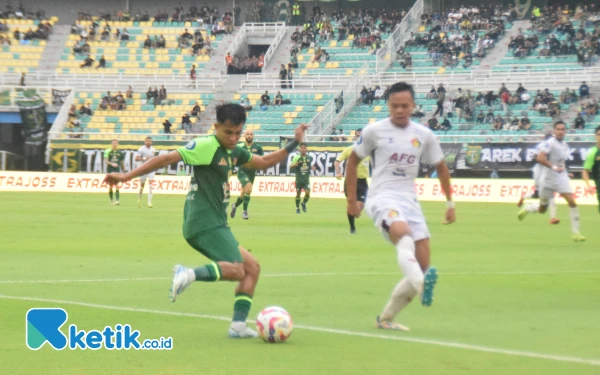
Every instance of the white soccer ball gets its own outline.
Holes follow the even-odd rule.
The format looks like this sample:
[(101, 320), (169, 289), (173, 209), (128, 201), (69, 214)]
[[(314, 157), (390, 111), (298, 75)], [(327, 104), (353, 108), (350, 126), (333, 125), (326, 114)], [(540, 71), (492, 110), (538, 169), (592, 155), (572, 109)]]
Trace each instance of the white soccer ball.
[(278, 343), (285, 342), (291, 335), (293, 328), (293, 322), (291, 317), (285, 309), (276, 306), (272, 306), (264, 309), (260, 312), (256, 320), (256, 324), (259, 337), (264, 341), (268, 343)]

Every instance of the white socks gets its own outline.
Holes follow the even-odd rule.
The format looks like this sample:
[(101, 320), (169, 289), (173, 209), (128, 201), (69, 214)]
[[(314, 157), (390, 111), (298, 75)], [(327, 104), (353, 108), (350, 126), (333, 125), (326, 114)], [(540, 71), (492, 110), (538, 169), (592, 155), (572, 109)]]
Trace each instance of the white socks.
[(151, 204), (152, 200), (152, 186), (150, 183), (148, 186), (148, 203)]
[(579, 233), (580, 219), (578, 208), (577, 206), (575, 207), (570, 207), (570, 216), (572, 228), (573, 233)]
[(554, 198), (552, 199), (550, 199), (549, 204), (550, 213), (550, 217), (551, 219), (556, 218), (556, 202)]
[(530, 213), (537, 213), (539, 209), (540, 205), (538, 202), (534, 202), (536, 203), (530, 203), (525, 206), (525, 210)]
[(406, 278), (403, 278), (397, 285), (393, 291), (391, 297), (383, 311), (380, 315), (380, 319), (383, 321), (392, 321), (400, 311), (402, 311), (412, 300), (419, 292), (410, 284)]

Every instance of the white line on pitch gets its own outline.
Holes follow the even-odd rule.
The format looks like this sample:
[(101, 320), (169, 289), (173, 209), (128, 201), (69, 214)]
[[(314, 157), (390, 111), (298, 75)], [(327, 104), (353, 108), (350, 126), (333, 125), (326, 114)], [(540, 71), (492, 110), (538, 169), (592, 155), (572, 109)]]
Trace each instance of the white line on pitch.
[[(400, 341), (452, 348), (521, 357), (525, 357), (563, 362), (575, 363), (600, 366), (600, 359), (595, 359), (575, 357), (506, 349), (460, 343), (445, 341), (402, 336), (394, 336), (379, 334), (375, 334), (346, 330), (300, 325), (295, 325), (295, 328), (318, 332), (322, 332), (343, 335), (378, 339), (396, 341)], [(33, 297), (19, 296), (0, 295), (0, 299), (8, 299), (29, 301), (67, 305), (73, 305), (91, 308), (163, 315), (188, 317), (224, 321), (231, 321), (228, 317), (189, 313), (127, 307), (98, 304), (75, 301), (63, 300), (57, 300)]]
[[(141, 277), (137, 278), (112, 278), (90, 279), (74, 279), (40, 280), (0, 280), (0, 284), (18, 284), (41, 283), (83, 283), (106, 282), (139, 281), (146, 281), (169, 280), (172, 278), (162, 277)], [(452, 275), (451, 276), (471, 275), (475, 276), (480, 275), (550, 275), (573, 274), (599, 274), (600, 271), (493, 271), (489, 272), (483, 271), (468, 271), (466, 272), (439, 272), (440, 276)], [(385, 272), (381, 273), (373, 272), (363, 272), (353, 273), (349, 272), (347, 273), (292, 273), (264, 274), (260, 277), (308, 277), (331, 276), (379, 276), (396, 275), (400, 276), (401, 272)]]

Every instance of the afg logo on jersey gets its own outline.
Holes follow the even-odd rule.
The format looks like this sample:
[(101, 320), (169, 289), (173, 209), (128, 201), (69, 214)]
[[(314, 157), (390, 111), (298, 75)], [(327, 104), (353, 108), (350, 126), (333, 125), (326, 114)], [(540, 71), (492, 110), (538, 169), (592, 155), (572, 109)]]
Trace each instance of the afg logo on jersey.
[(415, 138), (411, 140), (411, 143), (413, 147), (419, 149), (421, 146), (421, 142), (416, 138)]
[(128, 324), (117, 324), (113, 327), (107, 326), (102, 330), (79, 330), (76, 324), (70, 324), (66, 335), (60, 328), (67, 322), (68, 316), (66, 310), (59, 308), (32, 308), (26, 314), (26, 345), (31, 350), (40, 350), (47, 342), (54, 350), (62, 350), (66, 348), (73, 350), (79, 349), (84, 350), (96, 350), (104, 348), (108, 350), (171, 350), (173, 346), (173, 337), (140, 340), (140, 330), (135, 330)]

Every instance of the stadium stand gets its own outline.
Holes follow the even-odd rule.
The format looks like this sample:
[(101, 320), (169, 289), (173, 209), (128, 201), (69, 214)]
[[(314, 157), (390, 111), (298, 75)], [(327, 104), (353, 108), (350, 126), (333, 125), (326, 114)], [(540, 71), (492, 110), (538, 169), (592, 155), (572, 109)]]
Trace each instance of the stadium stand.
[(0, 53), (0, 72), (21, 73), (26, 73), (34, 71), (39, 65), (42, 55), (47, 44), (47, 40), (50, 36), (52, 32), (52, 26), (59, 20), (55, 16), (50, 19), (46, 20), (20, 19), (16, 18), (0, 19), (0, 45), (2, 49)]
[[(81, 137), (80, 133), (95, 133), (84, 136), (89, 139), (102, 140), (114, 139), (116, 135), (107, 133), (121, 133), (119, 140), (137, 139), (134, 134), (156, 134), (158, 140), (165, 139), (183, 140), (183, 134), (191, 132), (191, 125), (195, 123), (199, 114), (205, 110), (207, 104), (213, 99), (214, 95), (206, 93), (168, 93), (154, 88), (146, 93), (135, 93), (129, 90), (123, 93), (117, 90), (105, 92), (77, 92), (74, 104), (69, 113), (69, 124), (65, 131), (69, 137)], [(190, 127), (184, 127), (182, 119), (185, 115), (189, 121)], [(200, 109), (199, 113), (193, 113), (196, 103)], [(165, 126), (165, 119), (173, 127)], [(165, 133), (167, 128), (172, 135)], [(153, 98), (158, 92), (159, 98)]]

